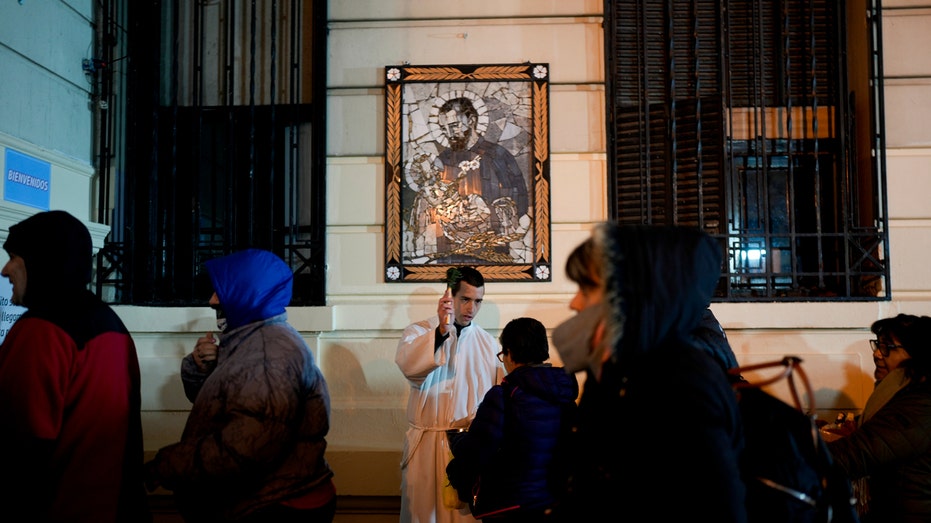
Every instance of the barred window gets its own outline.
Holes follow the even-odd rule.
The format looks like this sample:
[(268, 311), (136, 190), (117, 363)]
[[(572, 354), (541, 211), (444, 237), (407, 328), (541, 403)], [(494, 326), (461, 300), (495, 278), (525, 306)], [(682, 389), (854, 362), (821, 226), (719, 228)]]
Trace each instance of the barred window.
[(720, 241), (724, 263), (715, 301), (890, 300), (882, 116), (881, 39), (878, 0), (614, 0), (606, 2), (605, 21), (609, 199), (611, 218), (623, 223), (688, 225), (701, 228)]
[(295, 279), (292, 305), (324, 305), (325, 165), (325, 87), (326, 1), (238, 2), (226, 0), (212, 2), (124, 1), (98, 3), (98, 47), (113, 65), (94, 74), (101, 100), (106, 100), (97, 141), (100, 161), (100, 221), (111, 225), (112, 231), (98, 257), (96, 280), (98, 294), (115, 303), (171, 306), (204, 303), (212, 291), (202, 266), (206, 260), (249, 247), (262, 248), (278, 253), (293, 268)]

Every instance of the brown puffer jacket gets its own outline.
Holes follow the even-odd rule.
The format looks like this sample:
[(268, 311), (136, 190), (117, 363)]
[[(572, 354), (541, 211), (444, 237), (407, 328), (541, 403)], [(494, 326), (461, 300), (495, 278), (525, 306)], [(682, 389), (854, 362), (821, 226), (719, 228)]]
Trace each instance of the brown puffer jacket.
[(329, 396), (326, 383), (299, 333), (289, 326), (283, 315), (235, 329), (222, 338), (218, 366), (203, 383), (192, 408), (180, 442), (161, 449), (156, 459), (164, 487), (174, 490), (176, 502), (186, 521), (227, 521), (237, 519), (258, 509), (307, 492), (330, 479), (333, 475), (324, 457), (329, 421)]
[(174, 491), (178, 508), (187, 523), (235, 521), (262, 508), (284, 501), (327, 490), (333, 473), (324, 457), (329, 426), (330, 402), (327, 383), (303, 337), (287, 323), (286, 307), (291, 299), (292, 271), (279, 257), (267, 251), (250, 249), (206, 262), (215, 291), (228, 321), (228, 328), (220, 336), (216, 366), (209, 373), (200, 373), (190, 353), (182, 361), (181, 376), (187, 396), (194, 402), (179, 443), (161, 448), (151, 466), (163, 487)]

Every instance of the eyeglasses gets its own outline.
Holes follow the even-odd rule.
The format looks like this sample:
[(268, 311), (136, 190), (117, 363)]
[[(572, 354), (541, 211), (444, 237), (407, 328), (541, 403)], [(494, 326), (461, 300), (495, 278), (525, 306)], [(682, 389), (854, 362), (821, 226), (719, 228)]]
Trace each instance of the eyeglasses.
[(883, 357), (888, 357), (890, 353), (893, 349), (905, 348), (904, 346), (887, 343), (883, 343), (876, 339), (869, 340), (871, 348), (874, 351), (879, 350)]
[(504, 351), (501, 351), (496, 354), (498, 360), (502, 362), (503, 362), (503, 359)]

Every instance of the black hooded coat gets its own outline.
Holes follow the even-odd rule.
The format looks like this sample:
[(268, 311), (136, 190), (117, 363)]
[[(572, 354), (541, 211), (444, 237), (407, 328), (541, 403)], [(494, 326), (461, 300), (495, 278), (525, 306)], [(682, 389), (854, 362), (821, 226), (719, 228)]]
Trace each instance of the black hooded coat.
[(23, 259), (26, 287), (21, 299), (27, 311), (16, 320), (0, 347), (0, 447), (6, 450), (0, 458), (0, 503), (9, 514), (29, 514), (30, 521), (67, 521), (76, 523), (143, 522), (149, 519), (142, 475), (143, 456), (140, 371), (134, 342), (116, 313), (86, 288), (91, 281), (92, 243), (88, 229), (77, 218), (64, 211), (41, 212), (11, 227), (3, 249)]
[(655, 521), (689, 521), (744, 522), (747, 518), (744, 506), (745, 490), (738, 465), (743, 438), (736, 396), (723, 368), (708, 351), (698, 350), (692, 333), (700, 323), (720, 275), (721, 249), (710, 236), (692, 228), (604, 224), (594, 232), (595, 242), (604, 258), (606, 318), (610, 355), (601, 370), (600, 379), (589, 369), (580, 404), (580, 420), (574, 470), (570, 484), (568, 520), (589, 521), (608, 514), (615, 521), (639, 521), (646, 516)]

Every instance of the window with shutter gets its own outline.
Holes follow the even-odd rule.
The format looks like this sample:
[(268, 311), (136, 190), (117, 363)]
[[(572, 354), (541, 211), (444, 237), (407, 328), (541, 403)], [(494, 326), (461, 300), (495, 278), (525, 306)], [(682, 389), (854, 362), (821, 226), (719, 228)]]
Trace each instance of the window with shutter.
[(121, 57), (121, 75), (102, 75), (96, 79), (116, 110), (101, 112), (101, 122), (114, 133), (100, 135), (101, 221), (111, 225), (111, 233), (99, 254), (96, 281), (98, 294), (111, 302), (144, 305), (202, 305), (212, 292), (203, 261), (249, 247), (272, 250), (290, 264), (295, 274), (292, 305), (323, 305), (325, 301), (325, 141), (326, 1), (240, 2), (119, 1), (102, 3), (98, 8), (100, 46), (111, 45)]
[(876, 0), (841, 1), (837, 0), (608, 0), (605, 5), (605, 26), (609, 199), (611, 218), (623, 223), (672, 224), (699, 227), (720, 240), (724, 262), (716, 301), (864, 300), (889, 299), (882, 122), (876, 119), (882, 114), (880, 24)]

